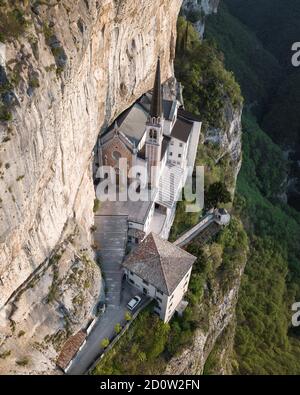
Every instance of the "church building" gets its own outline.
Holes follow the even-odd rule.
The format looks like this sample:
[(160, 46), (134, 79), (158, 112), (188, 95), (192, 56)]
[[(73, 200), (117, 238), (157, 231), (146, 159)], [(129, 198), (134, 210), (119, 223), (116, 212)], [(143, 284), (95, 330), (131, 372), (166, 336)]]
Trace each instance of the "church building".
[[(148, 181), (141, 192), (146, 192), (150, 197), (147, 201), (129, 202), (114, 201), (113, 212), (128, 216), (128, 243), (140, 243), (146, 236), (152, 232), (167, 240), (175, 215), (176, 205), (188, 175), (194, 167), (201, 128), (200, 120), (185, 110), (180, 100), (179, 91), (172, 100), (163, 98), (163, 86), (161, 80), (160, 59), (158, 59), (155, 81), (153, 90), (145, 94), (128, 109), (117, 118), (113, 125), (106, 130), (100, 137), (98, 143), (98, 158), (99, 166), (109, 166), (114, 168), (117, 175), (120, 174), (119, 159), (127, 159), (128, 170), (136, 169), (131, 178), (138, 180), (143, 172), (139, 169), (144, 170), (148, 176)], [(110, 209), (109, 202), (103, 202), (106, 207), (108, 213)]]

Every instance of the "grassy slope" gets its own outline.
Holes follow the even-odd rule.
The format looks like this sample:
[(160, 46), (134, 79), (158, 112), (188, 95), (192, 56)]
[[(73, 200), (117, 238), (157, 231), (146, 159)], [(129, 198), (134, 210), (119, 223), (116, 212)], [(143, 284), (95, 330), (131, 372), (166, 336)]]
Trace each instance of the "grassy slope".
[[(284, 177), (286, 164), (282, 157), (282, 152), (260, 128), (252, 115), (244, 115), (244, 162), (238, 181), (236, 207), (242, 216), (250, 239), (250, 255), (241, 289), (237, 313), (238, 322), (235, 343), (236, 361), (235, 373), (254, 374), (276, 374), (290, 373), (295, 374), (300, 372), (299, 354), (300, 350), (300, 339), (290, 335), (291, 303), (300, 299), (300, 249), (299, 245), (300, 225), (300, 214), (281, 203), (277, 199)], [(226, 62), (232, 69), (236, 68), (235, 61), (239, 66), (245, 62), (245, 49), (256, 47), (257, 40), (242, 23), (235, 19), (223, 5), (218, 16), (210, 18), (208, 25), (208, 34), (215, 39), (225, 55)], [(267, 98), (269, 90), (266, 82), (258, 72), (256, 61), (248, 63), (252, 66), (242, 73), (237, 71), (236, 75), (245, 93), (248, 103), (255, 89), (249, 89), (247, 81), (260, 80)], [(261, 66), (265, 73), (271, 64), (264, 64), (269, 56), (263, 56)], [(226, 39), (237, 33), (241, 39), (237, 42)], [(257, 92), (258, 101), (262, 91), (260, 87)], [(220, 25), (222, 27), (225, 38), (221, 35)], [(228, 3), (241, 3), (229, 0)], [(243, 0), (243, 6), (249, 2)], [(256, 10), (258, 16), (261, 10)], [(282, 97), (283, 102), (288, 99)]]

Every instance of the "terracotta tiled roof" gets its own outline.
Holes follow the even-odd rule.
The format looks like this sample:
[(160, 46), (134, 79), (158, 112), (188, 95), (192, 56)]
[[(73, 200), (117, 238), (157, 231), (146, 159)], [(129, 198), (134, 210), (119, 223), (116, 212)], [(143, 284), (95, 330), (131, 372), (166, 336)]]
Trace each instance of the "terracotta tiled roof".
[(57, 360), (57, 366), (58, 366), (64, 370), (65, 370), (71, 361), (77, 353), (79, 349), (82, 345), (86, 338), (86, 334), (85, 332), (81, 330), (76, 334), (70, 337), (65, 343)]
[(130, 253), (123, 263), (123, 266), (134, 273), (138, 276), (154, 286), (167, 295), (171, 295), (190, 269), (197, 258), (171, 243), (161, 238), (153, 233), (150, 233), (147, 237), (139, 246)]

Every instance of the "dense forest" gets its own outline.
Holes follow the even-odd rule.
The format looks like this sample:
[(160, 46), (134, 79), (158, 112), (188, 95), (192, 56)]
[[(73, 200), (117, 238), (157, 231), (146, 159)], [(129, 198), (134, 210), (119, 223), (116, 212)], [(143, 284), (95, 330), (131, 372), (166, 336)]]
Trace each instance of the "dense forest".
[(261, 127), (286, 153), (290, 161), (288, 197), (289, 204), (300, 210), (300, 196), (297, 192), (300, 188), (300, 170), (299, 166), (300, 150), (300, 115), (299, 111), (300, 99), (300, 68), (292, 66), (292, 44), (300, 41), (300, 4), (298, 0), (288, 0), (284, 2), (277, 0), (244, 0), (223, 0), (217, 15), (210, 18), (207, 27), (207, 36), (216, 40), (220, 49), (224, 52), (226, 68), (233, 71), (242, 89), (246, 102), (246, 106), (256, 117)]
[(223, 51), (226, 67), (234, 73), (241, 87), (245, 102), (243, 121), (243, 165), (238, 180), (235, 209), (240, 213), (250, 241), (250, 253), (241, 288), (237, 312), (237, 327), (235, 341), (235, 372), (242, 374), (300, 374), (300, 337), (296, 330), (291, 328), (291, 304), (300, 300), (300, 214), (283, 200), (286, 189), (286, 180), (293, 167), (292, 157), (285, 159), (284, 150), (288, 148), (298, 151), (300, 118), (298, 109), (299, 103), (300, 70), (291, 67), (291, 46), (293, 42), (299, 41), (300, 33), (299, 17), (300, 7), (298, 0), (280, 1), (256, 1), (224, 0), (217, 15), (211, 16), (208, 21), (206, 38), (214, 42), (219, 50)]

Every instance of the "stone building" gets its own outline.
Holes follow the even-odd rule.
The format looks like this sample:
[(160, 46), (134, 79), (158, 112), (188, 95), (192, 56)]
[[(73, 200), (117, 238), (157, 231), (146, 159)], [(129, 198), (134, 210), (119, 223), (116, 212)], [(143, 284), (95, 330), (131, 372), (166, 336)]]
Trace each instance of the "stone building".
[(171, 243), (152, 233), (147, 236), (145, 240), (130, 253), (124, 261), (123, 264), (127, 280), (130, 284), (138, 289), (146, 295), (155, 300), (155, 305), (154, 312), (165, 322), (169, 322), (176, 311), (182, 311), (181, 305), (188, 288), (193, 264), (197, 258)]

